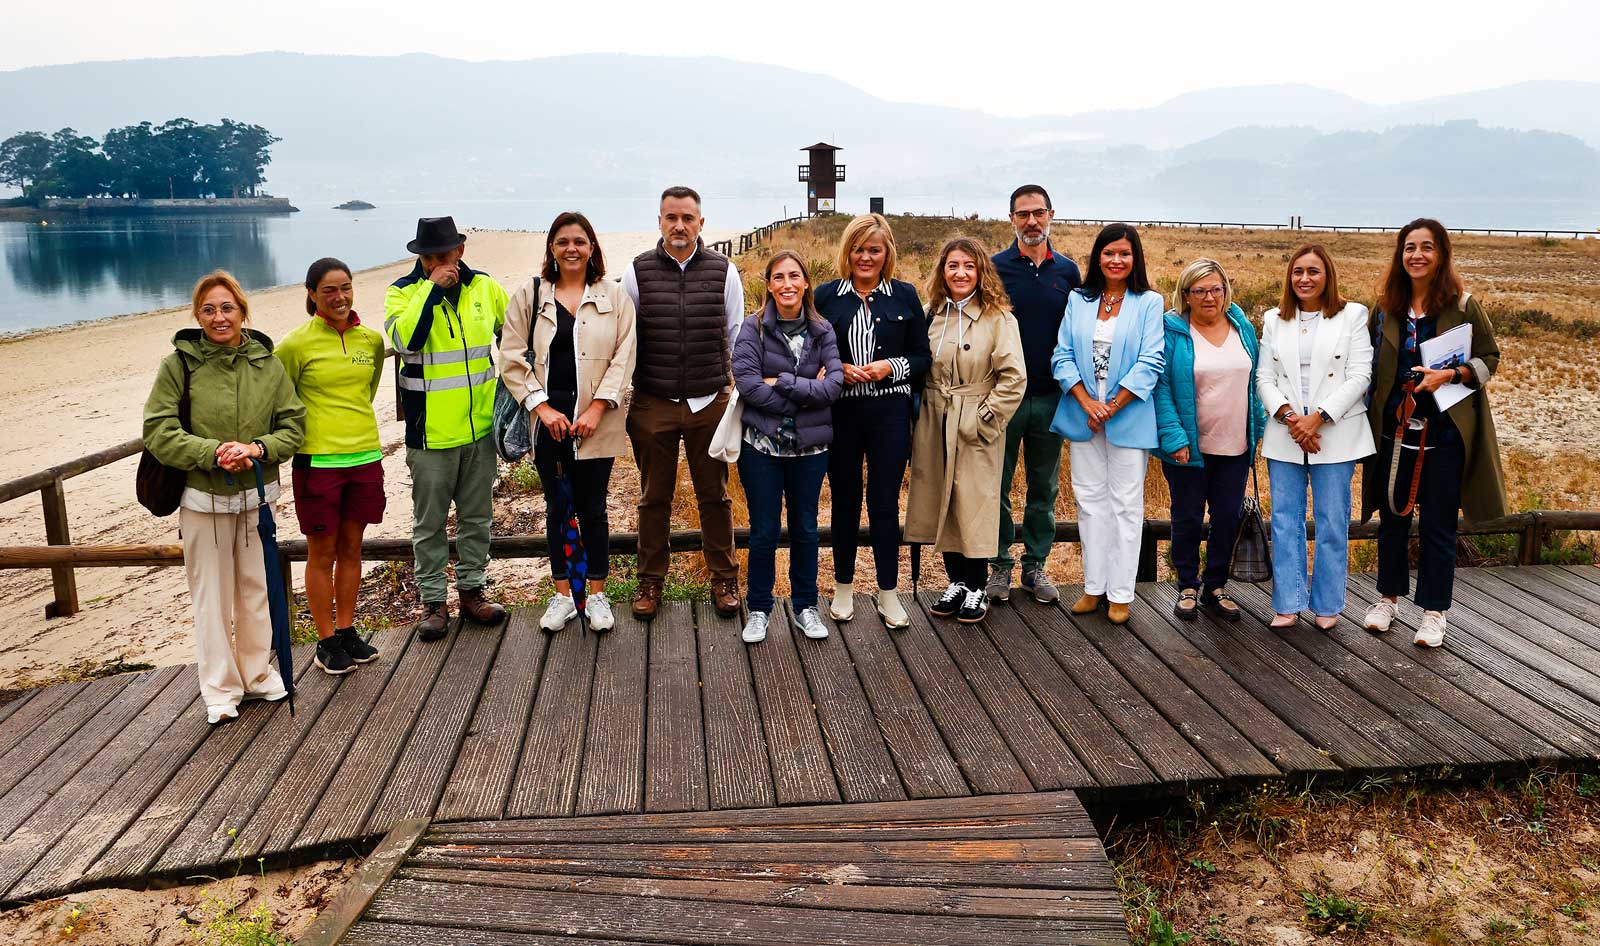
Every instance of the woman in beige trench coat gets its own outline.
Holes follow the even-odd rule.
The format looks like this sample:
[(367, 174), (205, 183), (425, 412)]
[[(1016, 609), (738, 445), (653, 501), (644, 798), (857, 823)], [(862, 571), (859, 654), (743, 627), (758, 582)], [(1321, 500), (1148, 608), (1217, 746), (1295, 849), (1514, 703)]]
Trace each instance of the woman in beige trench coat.
[(1027, 379), (1018, 327), (988, 251), (973, 239), (960, 237), (945, 244), (928, 286), (929, 339), (932, 357), (912, 442), (911, 478), (905, 535), (908, 542), (932, 545), (943, 554), (950, 585), (930, 610), (935, 615), (974, 624), (983, 621), (988, 609), (984, 589), (989, 559), (997, 553), (999, 508), (998, 491), (1008, 422), (1021, 403)]

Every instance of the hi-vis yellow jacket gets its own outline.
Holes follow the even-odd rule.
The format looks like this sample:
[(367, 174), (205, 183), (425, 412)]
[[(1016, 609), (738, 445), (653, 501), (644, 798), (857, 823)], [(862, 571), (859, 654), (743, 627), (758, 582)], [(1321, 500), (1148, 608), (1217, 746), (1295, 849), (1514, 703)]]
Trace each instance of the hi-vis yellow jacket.
[(385, 334), (402, 361), (399, 392), (405, 415), (407, 448), (443, 449), (470, 444), (491, 433), (496, 377), (491, 354), (504, 321), (508, 298), (502, 287), (486, 274), (471, 270), (464, 261), (459, 264), (459, 300), (452, 303), (449, 293), (428, 279), (419, 261), (412, 271), (389, 286), (385, 301)]

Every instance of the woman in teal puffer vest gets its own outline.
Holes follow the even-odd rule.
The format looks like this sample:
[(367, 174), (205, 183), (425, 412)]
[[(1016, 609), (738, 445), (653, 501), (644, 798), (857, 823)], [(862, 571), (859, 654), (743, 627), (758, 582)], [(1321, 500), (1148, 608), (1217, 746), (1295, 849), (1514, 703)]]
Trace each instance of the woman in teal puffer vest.
[[(178, 520), (195, 624), (197, 667), (209, 723), (235, 718), (242, 699), (279, 700), (287, 693), (273, 662), (264, 555), (256, 530), (258, 498), (251, 461), (262, 463), (267, 503), (279, 497), (278, 464), (294, 455), (304, 437), (305, 410), (265, 334), (244, 327), (249, 309), (241, 288), (231, 275), (219, 270), (199, 280), (193, 293), (193, 316), (200, 327), (180, 330), (174, 338), (174, 353), (163, 360), (144, 412), (143, 441), (158, 461), (188, 473)], [(186, 378), (191, 409), (188, 425), (181, 423), (179, 409)]]
[[(1220, 263), (1202, 257), (1189, 264), (1180, 275), (1174, 297), (1174, 309), (1165, 315), (1165, 368), (1155, 387), (1154, 399), (1161, 465), (1171, 495), (1172, 557), (1180, 591), (1174, 613), (1183, 620), (1194, 620), (1201, 605), (1221, 620), (1238, 621), (1241, 613), (1224, 589), (1239, 528), (1239, 511), (1266, 419), (1253, 382), (1259, 347), (1254, 328), (1231, 298), (1230, 284)], [(1208, 543), (1203, 579), (1200, 571), (1199, 548), (1203, 538)]]

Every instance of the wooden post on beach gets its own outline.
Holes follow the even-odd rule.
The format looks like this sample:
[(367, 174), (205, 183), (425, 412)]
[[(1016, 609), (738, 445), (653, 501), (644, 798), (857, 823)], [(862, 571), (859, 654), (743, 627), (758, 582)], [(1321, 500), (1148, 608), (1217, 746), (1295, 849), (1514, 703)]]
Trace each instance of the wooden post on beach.
[[(47, 544), (52, 545), (71, 545), (63, 478), (56, 476), (40, 490), (43, 508)], [(45, 607), (45, 618), (66, 617), (75, 614), (79, 609), (74, 570), (70, 565), (52, 566), (54, 600)]]

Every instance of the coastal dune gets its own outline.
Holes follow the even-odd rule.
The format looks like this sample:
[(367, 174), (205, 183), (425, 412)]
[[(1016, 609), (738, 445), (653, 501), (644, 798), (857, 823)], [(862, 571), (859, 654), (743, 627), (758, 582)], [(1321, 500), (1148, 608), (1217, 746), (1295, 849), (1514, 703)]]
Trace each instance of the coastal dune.
[[(0, 359), (6, 367), (7, 396), (0, 400), (0, 483), (139, 437), (143, 406), (158, 363), (170, 351), (173, 332), (193, 324), (186, 307), (74, 325), (0, 342)], [(0, 689), (49, 678), (83, 661), (102, 662), (124, 654), (128, 660), (164, 665), (192, 661), (187, 588), (181, 568), (90, 568), (76, 572), (81, 611), (73, 617), (45, 620), (44, 607), (53, 598), (48, 570), (0, 570), (0, 606), (11, 616), (0, 638)], [(72, 541), (81, 544), (178, 542), (176, 516), (158, 520), (136, 503), (134, 492), (135, 457), (65, 481)], [(389, 503), (384, 523), (367, 530), (370, 537), (409, 537), (409, 477), (404, 458), (404, 424), (395, 418), (393, 385), (385, 382), (376, 398)], [(512, 290), (534, 272), (543, 254), (543, 233), (470, 232), (465, 260)], [(306, 318), (303, 288), (287, 286), (250, 293), (251, 326), (279, 339)], [(409, 259), (355, 273), (356, 309), (365, 323), (381, 329), (384, 290), (414, 265)], [(36, 545), (46, 543), (38, 498), (24, 497), (0, 506), (0, 545)], [(659, 235), (648, 231), (601, 235), (616, 277), (626, 261), (654, 244)], [(280, 536), (299, 536), (288, 488), (276, 508)], [(707, 241), (729, 237), (729, 233), (705, 233)]]

